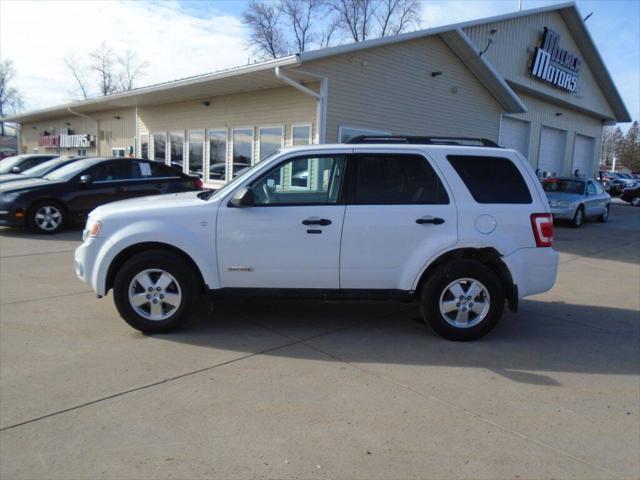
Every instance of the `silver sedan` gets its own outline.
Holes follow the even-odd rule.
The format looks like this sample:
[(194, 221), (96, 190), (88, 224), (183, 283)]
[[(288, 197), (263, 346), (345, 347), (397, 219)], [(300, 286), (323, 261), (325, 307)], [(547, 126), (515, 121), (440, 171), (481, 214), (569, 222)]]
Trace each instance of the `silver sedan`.
[(580, 227), (586, 218), (594, 218), (601, 222), (607, 222), (609, 215), (611, 197), (597, 181), (575, 177), (546, 178), (542, 184), (548, 198), (554, 219), (569, 220), (574, 227)]

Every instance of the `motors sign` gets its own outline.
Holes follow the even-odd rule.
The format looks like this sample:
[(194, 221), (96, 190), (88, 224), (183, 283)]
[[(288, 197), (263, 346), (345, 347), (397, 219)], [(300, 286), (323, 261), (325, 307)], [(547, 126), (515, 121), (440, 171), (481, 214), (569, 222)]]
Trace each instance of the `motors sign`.
[(93, 137), (88, 134), (69, 134), (64, 131), (59, 135), (40, 135), (38, 142), (39, 146), (47, 148), (88, 148), (92, 146), (93, 142)]
[(559, 88), (572, 92), (576, 92), (577, 86), (578, 75), (581, 65), (581, 60), (574, 54), (565, 49), (560, 47), (560, 35), (554, 31), (545, 27), (540, 47), (536, 47), (534, 59), (532, 63), (530, 71), (533, 76), (551, 84)]

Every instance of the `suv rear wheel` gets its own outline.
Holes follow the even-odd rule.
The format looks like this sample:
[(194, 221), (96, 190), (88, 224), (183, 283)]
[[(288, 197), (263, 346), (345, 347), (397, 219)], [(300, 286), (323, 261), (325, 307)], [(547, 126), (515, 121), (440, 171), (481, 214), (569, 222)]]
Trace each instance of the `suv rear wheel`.
[(159, 333), (171, 331), (183, 325), (188, 321), (199, 298), (200, 288), (199, 282), (192, 267), (175, 253), (159, 250), (154, 250), (136, 255), (125, 262), (116, 275), (114, 282), (114, 301), (121, 316), (130, 326), (144, 333)]
[(481, 263), (471, 260), (460, 260), (444, 264), (437, 269), (424, 284), (421, 294), (420, 305), (424, 320), (437, 334), (450, 340), (461, 341), (475, 340), (487, 334), (498, 322), (503, 312), (505, 299), (504, 290), (499, 278), (490, 268)]

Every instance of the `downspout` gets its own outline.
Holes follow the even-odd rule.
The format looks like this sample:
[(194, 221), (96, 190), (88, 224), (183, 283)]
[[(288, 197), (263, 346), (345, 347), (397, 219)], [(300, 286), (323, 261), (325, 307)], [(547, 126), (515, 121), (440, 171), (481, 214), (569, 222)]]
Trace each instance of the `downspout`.
[(18, 154), (29, 153), (27, 152), (22, 152), (22, 138), (21, 123), (17, 123), (16, 126), (16, 133), (18, 145), (17, 152)]
[(327, 107), (328, 85), (328, 78), (304, 72), (300, 72), (301, 74), (312, 76), (319, 79), (321, 84), (319, 93), (303, 85), (289, 77), (287, 77), (278, 65), (275, 69), (275, 74), (276, 78), (307, 95), (314, 97), (317, 102), (316, 113), (317, 137), (317, 143), (325, 143), (326, 133), (326, 115)]
[(72, 110), (73, 109), (69, 106), (68, 105), (67, 109), (70, 114), (88, 119), (96, 122), (96, 133), (95, 140), (96, 144), (95, 148), (96, 152), (96, 156), (100, 155), (99, 149), (100, 141), (99, 120), (89, 116)]

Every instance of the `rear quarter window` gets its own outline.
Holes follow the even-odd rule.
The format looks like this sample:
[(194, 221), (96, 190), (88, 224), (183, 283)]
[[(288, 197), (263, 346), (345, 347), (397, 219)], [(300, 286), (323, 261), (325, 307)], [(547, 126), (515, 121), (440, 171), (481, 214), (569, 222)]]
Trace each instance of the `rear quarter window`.
[(476, 202), (487, 204), (531, 204), (532, 200), (529, 189), (518, 169), (510, 159), (503, 157), (497, 157), (462, 155), (448, 155), (448, 160), (463, 181)]

